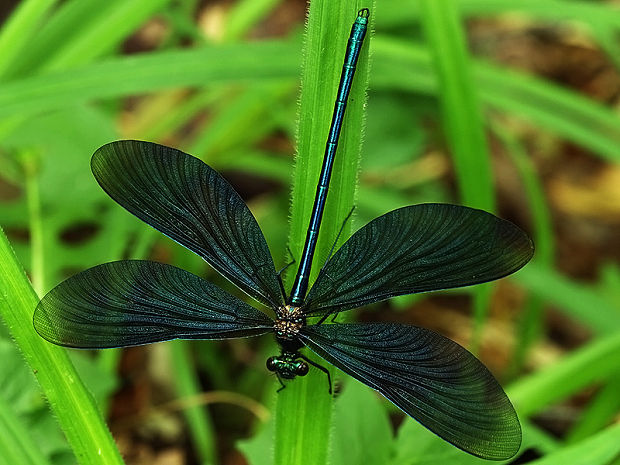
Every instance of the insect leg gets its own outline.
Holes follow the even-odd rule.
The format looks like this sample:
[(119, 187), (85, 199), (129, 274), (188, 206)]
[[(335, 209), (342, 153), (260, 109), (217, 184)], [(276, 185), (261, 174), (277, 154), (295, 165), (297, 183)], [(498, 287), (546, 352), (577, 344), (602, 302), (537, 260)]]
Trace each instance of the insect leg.
[(355, 210), (355, 206), (353, 206), (343, 222), (339, 231), (326, 260), (325, 261), (322, 267), (323, 269), (331, 257), (334, 251), (336, 245), (343, 231), (346, 224), (352, 215), (354, 210)]
[(278, 281), (282, 295), (283, 296), (285, 301), (288, 301), (287, 296), (282, 279), (280, 273), (277, 274)]
[(331, 377), (329, 372), (326, 368), (319, 364), (311, 360), (302, 354), (299, 354), (299, 358), (303, 359), (306, 362), (320, 370), (324, 372), (327, 376), (328, 383), (329, 387), (329, 393), (331, 396), (332, 392), (332, 386)]
[[(287, 250), (289, 254), (290, 255), (292, 260), (291, 264), (296, 262), (294, 261), (296, 261), (294, 257), (294, 255), (292, 251), (288, 245), (287, 246)], [(288, 265), (287, 266), (291, 265), (290, 264)]]
[(281, 392), (286, 386), (283, 382), (278, 372), (275, 372), (275, 374), (278, 380), (281, 385), (281, 387), (277, 389), (277, 393)]
[(334, 323), (339, 314), (339, 312), (334, 312), (336, 313), (329, 313), (321, 317), (321, 318), (316, 324), (316, 325), (320, 325), (321, 324), (331, 315), (332, 315), (331, 323)]
[(281, 275), (286, 269), (295, 263), (295, 259), (293, 257), (292, 251), (287, 247), (288, 251), (292, 258), (291, 262), (290, 262), (277, 272), (277, 276), (280, 287), (282, 294), (285, 298), (286, 301), (287, 299), (287, 295), (285, 290), (284, 287)]
[(277, 272), (278, 277), (279, 276), (289, 267), (295, 263), (295, 262), (294, 258), (292, 261), (287, 264)]

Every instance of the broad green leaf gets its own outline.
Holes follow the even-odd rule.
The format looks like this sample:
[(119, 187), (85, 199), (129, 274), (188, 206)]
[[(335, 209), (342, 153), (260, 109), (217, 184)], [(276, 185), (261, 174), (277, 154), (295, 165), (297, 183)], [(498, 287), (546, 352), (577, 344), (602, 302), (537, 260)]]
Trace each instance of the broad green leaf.
[(112, 98), (186, 86), (202, 86), (212, 84), (269, 80), (285, 81), (295, 79), (298, 73), (298, 48), (286, 43), (274, 42), (215, 45), (193, 50), (159, 52), (112, 59), (74, 69), (25, 78), (5, 84), (0, 91), (0, 116), (22, 116), (52, 109), (65, 107), (93, 99)]
[(598, 382), (608, 379), (620, 370), (620, 357), (616, 357), (620, 349), (620, 331), (599, 338), (539, 371), (521, 378), (512, 384), (506, 392), (520, 415), (529, 416), (541, 411), (546, 407), (552, 404), (563, 400), (584, 388)]
[(345, 465), (361, 463), (365, 465), (386, 465), (390, 456), (393, 438), (392, 430), (384, 403), (375, 391), (352, 379), (347, 379), (344, 391), (337, 397), (334, 414), (334, 427), (333, 444), (331, 452), (331, 465)]
[[(373, 7), (360, 1), (334, 0), (316, 0), (311, 3), (305, 40), (305, 49), (297, 137), (297, 153), (292, 196), (289, 244), (294, 254), (300, 254), (306, 234), (334, 105), (348, 37), (359, 7)], [(332, 408), (332, 398), (327, 393), (325, 374), (313, 368), (308, 375), (288, 383), (288, 387), (279, 394), (275, 416), (275, 465), (290, 465), (327, 462), (330, 439)], [(368, 33), (358, 63), (350, 94), (330, 183), (330, 188), (317, 246), (311, 278), (313, 280), (333, 243), (344, 219), (352, 208), (356, 183), (363, 122), (363, 108), (368, 76), (368, 44), (372, 39)], [(371, 8), (368, 31), (372, 30), (373, 9)], [(348, 227), (341, 238), (347, 236)]]
[(612, 463), (616, 463), (620, 455), (620, 424), (616, 424), (593, 436), (578, 443), (564, 448), (546, 456), (541, 459), (530, 462), (530, 465), (560, 465), (571, 464), (604, 465)]
[(0, 431), (3, 431), (0, 435), (0, 464), (5, 465), (49, 465), (49, 463), (41, 452), (37, 444), (33, 441), (29, 431), (21, 422), (7, 401), (0, 392)]
[(22, 54), (27, 53), (27, 48), (39, 30), (41, 22), (48, 12), (53, 6), (56, 0), (23, 0), (17, 7), (8, 20), (5, 21), (0, 32), (0, 79), (13, 63), (14, 59)]
[(0, 283), (0, 314), (30, 367), (34, 372), (54, 411), (80, 464), (123, 464), (122, 459), (106, 426), (101, 417), (94, 400), (80, 380), (64, 349), (47, 343), (35, 333), (32, 324), (32, 314), (38, 300), (9, 244), (3, 231), (0, 231), (0, 274), (3, 278)]

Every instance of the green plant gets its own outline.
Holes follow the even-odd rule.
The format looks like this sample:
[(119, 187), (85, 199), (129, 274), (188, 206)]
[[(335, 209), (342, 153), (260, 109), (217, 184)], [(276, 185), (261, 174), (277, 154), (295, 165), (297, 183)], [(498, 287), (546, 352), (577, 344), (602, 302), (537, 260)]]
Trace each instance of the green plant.
[[(567, 85), (565, 76), (543, 77), (491, 60), (490, 40), (476, 39), (477, 28), (515, 32), (504, 40), (521, 44), (544, 29), (546, 40), (597, 55), (609, 73), (585, 89), (613, 87), (618, 65), (618, 10), (608, 3), (577, 0), (452, 0), (448, 2), (387, 0), (373, 4), (312, 0), (303, 45), (300, 39), (301, 13), (277, 39), (250, 40), (283, 17), (281, 1), (249, 0), (233, 3), (227, 10), (209, 9), (196, 0), (110, 2), (23, 0), (7, 17), (0, 30), (0, 225), (11, 243), (2, 235), (0, 249), (0, 429), (10, 431), (0, 439), (0, 456), (27, 463), (73, 463), (68, 443), (84, 463), (121, 462), (97, 410), (107, 412), (118, 384), (118, 351), (92, 356), (49, 347), (32, 332), (31, 315), (37, 299), (22, 270), (23, 265), (37, 294), (45, 291), (73, 272), (122, 257), (155, 257), (218, 280), (203, 264), (113, 206), (89, 176), (88, 158), (99, 145), (120, 138), (142, 138), (174, 145), (204, 159), (218, 170), (243, 174), (241, 185), (281, 267), (287, 262), (286, 243), (296, 254), (303, 240), (316, 177), (322, 155), (344, 41), (357, 7), (371, 7), (374, 29), (358, 71), (322, 231), (319, 256), (325, 257), (345, 215), (357, 204), (352, 228), (392, 208), (425, 201), (450, 201), (485, 206), (528, 226), (538, 247), (535, 261), (507, 282), (479, 293), (464, 292), (400, 299), (381, 309), (381, 319), (430, 319), (440, 328), (444, 317), (454, 321), (450, 330), (492, 364), (518, 409), (524, 425), (524, 447), (543, 456), (537, 463), (563, 463), (585, 453), (592, 464), (612, 463), (620, 442), (618, 427), (611, 425), (619, 410), (617, 348), (620, 328), (617, 253), (606, 237), (613, 236), (615, 190), (599, 187), (617, 172), (620, 119), (612, 106)], [(251, 436), (238, 444), (251, 464), (286, 463), (345, 463), (359, 456), (373, 464), (473, 461), (407, 420), (393, 431), (390, 421), (399, 415), (357, 383), (346, 383), (334, 404), (325, 392), (324, 379), (298, 380), (276, 399), (274, 385), (262, 367), (272, 341), (226, 345), (181, 342), (161, 349), (173, 355), (167, 387), (183, 400), (199, 398), (206, 389), (209, 408), (189, 403), (183, 408), (194, 455), (204, 464), (224, 459), (233, 442), (222, 445), (222, 438)], [(564, 425), (562, 439), (552, 438), (537, 421), (577, 395), (581, 397), (574, 423)], [(567, 179), (590, 190), (597, 201), (577, 211), (581, 198), (558, 198), (558, 185)], [(473, 302), (475, 331), (470, 339), (463, 315)], [(549, 336), (563, 330), (562, 335), (585, 334), (565, 345)], [(53, 415), (42, 399), (40, 387), (59, 411)], [(578, 161), (586, 165), (574, 179), (567, 174)], [(571, 272), (567, 250), (582, 258)], [(289, 157), (297, 133), (297, 161)], [(556, 313), (552, 322), (543, 317), (549, 307)], [(514, 345), (489, 343), (514, 337)], [(136, 43), (146, 52), (127, 54)], [(360, 318), (378, 318), (370, 308)], [(445, 317), (446, 306), (462, 309)], [(510, 331), (515, 319), (521, 318), (518, 331)], [(302, 62), (301, 96), (296, 104)], [(168, 411), (149, 401), (150, 410)], [(66, 442), (53, 417), (65, 428)], [(613, 91), (603, 98), (616, 104)]]

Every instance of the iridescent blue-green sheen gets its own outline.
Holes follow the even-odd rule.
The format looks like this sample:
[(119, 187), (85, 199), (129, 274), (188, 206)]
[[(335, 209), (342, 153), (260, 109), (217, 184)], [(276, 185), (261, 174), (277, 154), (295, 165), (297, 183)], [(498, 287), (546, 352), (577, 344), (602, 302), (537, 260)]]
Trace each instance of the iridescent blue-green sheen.
[[(308, 234), (292, 294), (288, 300), (260, 226), (240, 196), (222, 176), (199, 159), (175, 149), (144, 141), (116, 141), (100, 147), (91, 158), (93, 175), (105, 191), (125, 209), (176, 242), (199, 255), (225, 278), (273, 311), (274, 319), (211, 283), (171, 265), (142, 260), (122, 260), (93, 267), (63, 281), (41, 299), (32, 318), (35, 330), (45, 339), (61, 346), (95, 349), (130, 346), (176, 339), (224, 339), (273, 333), (281, 351), (267, 360), (267, 368), (277, 376), (283, 390), (286, 381), (307, 374), (311, 368), (325, 371), (331, 394), (331, 380), (328, 370), (299, 351), (305, 346), (323, 359), (384, 395), (388, 400), (442, 438), (469, 453), (487, 459), (504, 460), (516, 455), (522, 442), (518, 416), (502, 388), (480, 361), (458, 344), (427, 329), (395, 323), (328, 324), (327, 316), (401, 295), (474, 285), (497, 279), (517, 271), (531, 259), (534, 247), (528, 236), (515, 225), (481, 210), (446, 204), (411, 205), (388, 212), (360, 228), (328, 259), (308, 293), (308, 278), (347, 99), (368, 21), (368, 9), (361, 9), (350, 36)], [(307, 323), (307, 317), (321, 317), (317, 323)]]
[(299, 265), (292, 289), (289, 303), (294, 306), (301, 305), (307, 292), (313, 256), (316, 246), (322, 217), (327, 196), (332, 169), (348, 98), (357, 64), (359, 55), (367, 29), (369, 14), (369, 10), (365, 8), (360, 10), (351, 30), (346, 51), (331, 124), (325, 150), (324, 158), (318, 183), (311, 217)]

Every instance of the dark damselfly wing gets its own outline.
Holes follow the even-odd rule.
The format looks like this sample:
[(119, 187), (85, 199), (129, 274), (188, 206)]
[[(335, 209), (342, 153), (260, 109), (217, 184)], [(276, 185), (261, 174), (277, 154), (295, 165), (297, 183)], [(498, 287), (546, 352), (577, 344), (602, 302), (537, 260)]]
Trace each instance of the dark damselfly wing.
[(398, 324), (335, 324), (313, 325), (301, 328), (302, 341), (313, 351), (346, 373), (378, 391), (402, 410), (440, 437), (467, 452), (486, 459), (503, 460), (515, 455), (521, 445), (521, 430), (517, 415), (506, 394), (484, 365), (460, 345), (432, 331), (417, 327)]
[(461, 206), (445, 204), (422, 204), (400, 208), (375, 219), (353, 234), (325, 265), (308, 294), (302, 310), (306, 315), (327, 314), (359, 307), (400, 295), (473, 285), (500, 278), (516, 271), (529, 261), (533, 253), (533, 243), (523, 231), (511, 223), (484, 211)]
[(107, 144), (98, 149), (92, 157), (91, 166), (94, 176), (104, 190), (117, 202), (131, 213), (185, 247), (198, 254), (214, 268), (249, 295), (272, 307), (283, 305), (283, 298), (279, 285), (274, 264), (265, 239), (254, 217), (240, 196), (221, 175), (197, 158), (175, 149), (149, 142), (125, 140)]
[(188, 272), (170, 265), (150, 261), (129, 260), (107, 263), (91, 268), (69, 278), (50, 291), (39, 303), (34, 314), (34, 327), (41, 336), (50, 342), (69, 347), (94, 349), (130, 346), (175, 339), (220, 339), (260, 335), (272, 330), (272, 320), (266, 315), (212, 284)]

